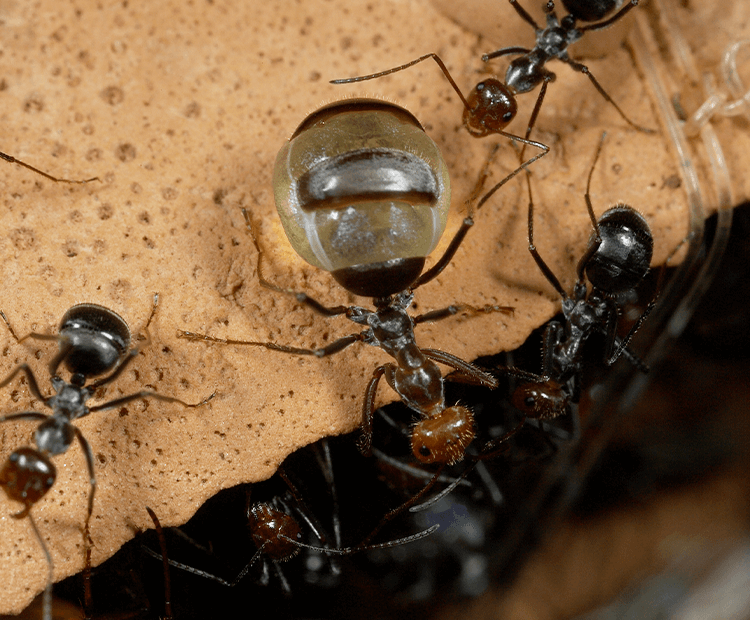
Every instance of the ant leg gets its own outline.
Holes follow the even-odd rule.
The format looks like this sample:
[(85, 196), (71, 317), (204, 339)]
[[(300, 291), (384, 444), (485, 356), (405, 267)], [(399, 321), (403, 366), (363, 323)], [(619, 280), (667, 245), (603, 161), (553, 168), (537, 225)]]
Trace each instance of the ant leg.
[[(341, 547), (342, 543), (341, 524), (339, 510), (338, 496), (334, 479), (333, 464), (329, 443), (325, 437), (320, 444), (314, 444), (315, 455), (320, 467), (326, 482), (326, 486), (330, 493), (332, 504), (332, 524), (334, 535), (334, 540), (336, 547)], [(338, 567), (333, 567), (338, 571)]]
[[(290, 491), (295, 501), (300, 508), (297, 512), (320, 541), (326, 545), (326, 538), (323, 532), (323, 528), (315, 517), (300, 493), (296, 486), (287, 475), (282, 466), (279, 466), (276, 472), (286, 484)], [(283, 503), (287, 513), (291, 512), (291, 510), (285, 501)]]
[(379, 78), (408, 68), (431, 58), (435, 61), (457, 94), (467, 110), (471, 110), (471, 106), (463, 94), (444, 63), (440, 57), (434, 53), (428, 53), (414, 60), (399, 66), (373, 74), (351, 78), (339, 79), (330, 81), (331, 84), (345, 84), (364, 81)]
[(525, 48), (517, 46), (512, 46), (499, 49), (495, 51), (488, 53), (482, 55), (482, 61), (487, 62), (492, 59), (507, 55), (517, 54), (520, 55), (525, 55), (531, 53), (532, 50)]
[(581, 32), (598, 30), (606, 28), (623, 17), (628, 12), (639, 4), (639, 0), (630, 0), (630, 2), (610, 18), (600, 22), (589, 25), (577, 27), (577, 30), (581, 31)]
[(474, 314), (499, 312), (507, 314), (514, 314), (515, 307), (500, 306), (496, 305), (486, 305), (482, 307), (477, 307), (466, 304), (454, 304), (442, 309), (434, 310), (412, 318), (415, 325), (426, 322), (433, 322), (454, 316), (461, 312), (469, 312)]
[(293, 295), (299, 303), (306, 305), (319, 314), (326, 316), (335, 316), (343, 314), (347, 312), (348, 306), (341, 306), (327, 307), (309, 296), (305, 293), (295, 291), (292, 289), (282, 287), (271, 282), (264, 277), (263, 273), (262, 264), (263, 252), (258, 241), (254, 226), (246, 209), (242, 208), (242, 213), (246, 222), (246, 226), (255, 246), (258, 256), (257, 272), (259, 281), (262, 286), (276, 292)]
[(629, 119), (622, 110), (606, 92), (590, 71), (586, 65), (575, 61), (569, 58), (561, 58), (561, 60), (577, 71), (587, 76), (597, 90), (603, 97), (607, 101), (615, 108), (625, 122), (626, 121), (633, 128), (644, 133), (651, 134), (655, 134), (656, 130), (645, 127), (639, 125)]
[(418, 503), (421, 499), (436, 483), (440, 478), (447, 464), (443, 463), (438, 468), (428, 483), (413, 496), (408, 500), (396, 508), (389, 511), (381, 520), (378, 524), (363, 540), (357, 547), (366, 547), (371, 539), (389, 522), (405, 510)]
[(448, 366), (459, 372), (454, 380), (475, 385), (478, 385), (494, 389), (498, 387), (498, 380), (493, 376), (474, 365), (446, 352), (438, 350), (426, 348), (420, 348), (423, 354), (434, 362), (440, 363)]
[[(266, 541), (258, 549), (244, 568), (240, 572), (235, 579), (231, 582), (210, 573), (176, 561), (171, 559), (168, 560), (168, 564), (174, 567), (217, 582), (227, 587), (234, 587), (243, 579), (249, 570), (262, 555), (266, 547), (271, 541)], [(163, 562), (164, 557), (160, 554), (145, 546), (142, 548), (150, 555)]]
[(520, 423), (506, 433), (487, 442), (482, 448), (480, 454), (476, 455), (471, 455), (470, 458), (477, 461), (487, 460), (495, 457), (506, 450), (508, 446), (502, 445), (515, 435), (524, 425), (526, 421), (526, 417), (524, 416)]
[(533, 241), (533, 215), (534, 207), (530, 177), (527, 175), (526, 177), (529, 196), (528, 219), (528, 249), (540, 269), (547, 280), (551, 284), (564, 300), (568, 298), (564, 289), (555, 275), (540, 255)]
[(16, 341), (17, 343), (21, 343), (28, 338), (32, 338), (42, 340), (57, 340), (60, 338), (55, 335), (40, 334), (33, 332), (27, 334), (20, 338), (19, 338), (5, 314), (1, 309), (0, 311), (0, 316), (6, 324), (10, 333)]
[(486, 161), (469, 198), (466, 202), (467, 210), (467, 216), (443, 255), (433, 267), (423, 274), (420, 277), (412, 287), (412, 290), (431, 280), (441, 273), (450, 262), (463, 241), (468, 231), (474, 225), (472, 204), (479, 197), (489, 172), (490, 166), (499, 150), (499, 145), (496, 144)]
[(577, 275), (579, 284), (584, 281), (584, 271), (588, 263), (597, 251), (601, 245), (602, 239), (599, 224), (594, 212), (590, 196), (590, 187), (593, 173), (601, 152), (606, 135), (606, 131), (604, 131), (600, 139), (590, 171), (588, 176), (586, 192), (584, 197), (591, 222), (593, 226), (595, 234), (594, 238), (590, 243), (577, 265)]
[(380, 379), (388, 371), (393, 372), (392, 364), (385, 364), (376, 368), (367, 386), (363, 403), (361, 433), (357, 441), (357, 446), (359, 450), (364, 456), (368, 457), (372, 455), (373, 418), (375, 407), (375, 397)]
[(540, 30), (540, 27), (526, 10), (521, 6), (517, 0), (509, 0), (509, 2), (519, 15), (523, 19), (528, 23), (536, 30)]
[(158, 539), (161, 553), (163, 557), (164, 585), (164, 589), (165, 601), (164, 605), (165, 613), (163, 620), (173, 620), (171, 605), (171, 583), (169, 573), (169, 562), (167, 554), (166, 539), (161, 525), (158, 518), (153, 510), (146, 506), (146, 510), (151, 518), (154, 524)]
[(283, 534), (279, 534), (279, 538), (291, 543), (299, 547), (316, 551), (330, 555), (348, 555), (360, 552), (381, 549), (385, 549), (410, 543), (424, 538), (430, 535), (439, 529), (440, 525), (436, 524), (424, 530), (415, 534), (383, 543), (379, 543), (370, 545), (362, 544), (352, 547), (335, 549), (310, 545), (294, 540)]
[(467, 234), (469, 230), (474, 224), (473, 216), (469, 215), (463, 221), (461, 226), (454, 236), (445, 252), (435, 264), (428, 270), (421, 275), (411, 287), (414, 290), (437, 277), (447, 266), (451, 261)]
[(90, 445), (83, 435), (80, 429), (73, 426), (74, 431), (84, 454), (89, 475), (90, 492), (88, 496), (87, 513), (84, 525), (84, 535), (85, 555), (84, 574), (83, 578), (84, 586), (84, 607), (87, 611), (91, 610), (93, 606), (93, 600), (91, 588), (91, 553), (93, 546), (93, 540), (90, 533), (90, 520), (92, 516), (96, 484), (93, 453)]
[(0, 384), (0, 388), (4, 387), (10, 383), (19, 372), (23, 372), (27, 378), (30, 391), (34, 397), (46, 404), (49, 399), (42, 394), (39, 387), (32, 370), (26, 363), (22, 363), (15, 368)]
[(148, 390), (144, 390), (112, 400), (102, 404), (90, 407), (88, 412), (93, 412), (112, 409), (131, 401), (143, 398), (153, 398), (165, 402), (176, 402), (186, 407), (193, 408), (199, 407), (204, 405), (216, 396), (215, 392), (208, 397), (197, 403), (188, 403), (178, 398), (164, 395)]
[[(495, 132), (514, 141), (524, 143), (519, 157), (519, 161), (523, 161), (523, 156), (526, 145), (531, 145), (541, 149), (541, 152), (525, 161), (517, 168), (494, 186), (483, 196), (477, 204), (476, 209), (478, 212), (484, 204), (504, 185), (523, 170), (528, 171), (529, 166), (549, 152), (550, 147), (542, 143), (527, 139), (532, 127), (528, 127), (526, 139), (503, 131)], [(540, 92), (540, 96), (545, 89), (547, 82), (545, 81)]]
[[(373, 454), (377, 459), (382, 461), (397, 470), (411, 477), (424, 481), (431, 479), (433, 474), (425, 470), (401, 461), (386, 454), (373, 447)], [(470, 486), (470, 482), (463, 480), (456, 481), (456, 479), (447, 475), (441, 475), (438, 481), (449, 484), (456, 483), (456, 485)]]
[(29, 411), (25, 412), (22, 412), (10, 414), (0, 417), (0, 423), (15, 420), (44, 420), (51, 416), (49, 416), (40, 412)]
[(340, 338), (323, 348), (311, 349), (299, 348), (267, 342), (234, 340), (235, 339), (222, 339), (202, 334), (178, 330), (177, 337), (193, 341), (197, 340), (201, 341), (231, 345), (239, 345), (260, 346), (272, 350), (299, 355), (310, 355), (318, 357), (325, 357), (339, 352), (356, 342), (365, 340), (365, 337), (362, 333), (354, 334)]
[(83, 184), (95, 181), (100, 181), (99, 176), (84, 180), (72, 180), (55, 177), (20, 160), (0, 151), (0, 159), (2, 159), (9, 163), (14, 163), (32, 171), (54, 182), (60, 183)]
[(47, 583), (43, 593), (42, 616), (43, 620), (52, 620), (51, 598), (53, 581), (54, 579), (52, 558), (46, 545), (34, 520), (30, 513), (26, 515), (28, 518), (35, 536), (45, 556), (48, 567)]

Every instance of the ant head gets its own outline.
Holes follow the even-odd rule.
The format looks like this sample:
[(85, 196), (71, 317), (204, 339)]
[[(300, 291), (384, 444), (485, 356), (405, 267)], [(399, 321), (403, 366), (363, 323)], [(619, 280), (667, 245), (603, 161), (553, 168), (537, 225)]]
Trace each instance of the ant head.
[(274, 190), (276, 206), (289, 241), (299, 255), (311, 264), (330, 272), (339, 283), (354, 294), (382, 299), (406, 289), (420, 276), (427, 255), (435, 248), (444, 230), (450, 203), (450, 186), (447, 168), (438, 148), (415, 117), (403, 108), (387, 102), (369, 99), (351, 99), (330, 104), (313, 113), (303, 122), (277, 156), (274, 172)]
[(412, 430), (412, 453), (420, 461), (427, 464), (438, 463), (454, 464), (462, 460), (469, 445), (475, 437), (473, 413), (467, 408), (462, 406), (455, 406), (444, 409), (438, 416), (425, 418), (416, 423)]
[(608, 295), (616, 295), (634, 288), (644, 277), (649, 270), (653, 249), (653, 238), (648, 224), (643, 216), (630, 206), (623, 204), (619, 204), (604, 213), (598, 221), (602, 241), (600, 246), (586, 264), (585, 273), (594, 288)]
[(31, 506), (37, 502), (47, 493), (54, 483), (56, 478), (56, 470), (51, 460), (37, 450), (29, 447), (23, 447), (13, 452), (8, 458), (0, 472), (0, 484), (10, 499), (23, 503), (25, 507), (24, 511), (14, 516), (18, 518), (26, 516)]
[(517, 103), (513, 91), (501, 81), (495, 78), (489, 78), (477, 84), (469, 94), (467, 101), (470, 107), (463, 110), (463, 122), (469, 133), (476, 137), (483, 137), (502, 131), (515, 117), (517, 113)]
[(99, 375), (114, 368), (130, 346), (131, 336), (127, 323), (116, 312), (95, 304), (86, 303), (76, 305), (69, 309), (62, 318), (59, 329), (61, 346), (69, 349), (63, 362), (70, 372), (88, 377)]
[(562, 3), (567, 11), (577, 20), (588, 22), (595, 22), (600, 20), (617, 8), (622, 4), (622, 0), (562, 0)]
[(551, 380), (542, 382), (523, 384), (517, 387), (514, 391), (511, 398), (511, 404), (529, 418), (543, 420), (552, 419), (566, 413), (569, 396), (558, 382)]
[(294, 541), (301, 538), (301, 529), (293, 517), (264, 503), (257, 503), (252, 506), (248, 512), (248, 526), (256, 546), (260, 549), (262, 547), (265, 554), (270, 558), (277, 561), (286, 561), (296, 555), (299, 551), (299, 547), (293, 543), (280, 537), (282, 535)]

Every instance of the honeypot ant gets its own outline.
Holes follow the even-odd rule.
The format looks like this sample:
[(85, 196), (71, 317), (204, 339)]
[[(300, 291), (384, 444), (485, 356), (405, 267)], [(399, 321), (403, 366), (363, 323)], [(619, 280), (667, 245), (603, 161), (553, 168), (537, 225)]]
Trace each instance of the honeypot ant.
[[(297, 301), (327, 318), (342, 315), (367, 329), (338, 339), (322, 348), (306, 349), (273, 343), (219, 338), (192, 332), (178, 331), (180, 338), (220, 344), (257, 346), (290, 354), (323, 357), (338, 353), (358, 341), (381, 348), (397, 361), (376, 367), (364, 395), (360, 449), (366, 455), (371, 454), (373, 414), (377, 387), (382, 376), (405, 404), (421, 416), (412, 433), (413, 454), (422, 462), (456, 463), (474, 438), (473, 415), (468, 408), (457, 405), (446, 408), (440, 363), (454, 369), (453, 379), (493, 388), (499, 384), (494, 376), (449, 353), (417, 346), (413, 328), (420, 323), (441, 320), (462, 311), (512, 313), (512, 307), (454, 305), (413, 317), (406, 312), (413, 300), (414, 290), (437, 277), (447, 267), (474, 222), (470, 211), (442, 256), (424, 273), (425, 258), (440, 239), (450, 203), (449, 178), (439, 150), (416, 119), (403, 108), (387, 102), (366, 99), (337, 102), (312, 113), (299, 127), (277, 157), (274, 173), (275, 199), (282, 223), (293, 248), (308, 262), (329, 272), (349, 292), (373, 299), (374, 311), (358, 306), (325, 306), (308, 295), (272, 283), (263, 276), (263, 255), (248, 212), (242, 211), (258, 255), (258, 277), (261, 285), (276, 292), (294, 295)], [(505, 183), (524, 167), (519, 168), (500, 182)]]
[(16, 164), (34, 172), (54, 182), (58, 183), (83, 184), (95, 181), (100, 181), (99, 177), (94, 177), (83, 180), (74, 180), (55, 177), (25, 162), (5, 153), (0, 152), (0, 159), (4, 160), (9, 163)]
[[(119, 377), (141, 350), (141, 345), (131, 346), (131, 332), (126, 322), (115, 312), (97, 304), (85, 303), (72, 306), (62, 317), (57, 336), (32, 332), (19, 338), (4, 313), (0, 313), (14, 339), (20, 344), (29, 338), (40, 340), (53, 340), (59, 343), (60, 350), (49, 363), (49, 372), (55, 395), (43, 396), (33, 371), (26, 363), (19, 364), (0, 384), (0, 389), (9, 384), (20, 371), (25, 374), (31, 394), (52, 410), (51, 416), (34, 410), (0, 416), (0, 423), (21, 420), (35, 420), (40, 422), (33, 437), (37, 448), (24, 448), (11, 454), (3, 467), (0, 481), (8, 496), (25, 504), (25, 509), (13, 517), (18, 518), (29, 516), (30, 507), (40, 500), (54, 483), (57, 471), (49, 458), (65, 453), (69, 449), (74, 439), (78, 440), (86, 460), (90, 487), (84, 531), (86, 547), (86, 561), (89, 562), (91, 549), (90, 523), (96, 486), (94, 459), (91, 447), (81, 431), (73, 422), (94, 412), (112, 409), (139, 398), (153, 398), (161, 401), (178, 403), (186, 407), (200, 407), (212, 399), (214, 394), (195, 404), (149, 390), (144, 390), (92, 406), (86, 404), (98, 389)], [(155, 293), (151, 312), (144, 328), (147, 345), (149, 341), (148, 329), (158, 306), (159, 295)], [(70, 380), (66, 381), (57, 375), (61, 363), (71, 372)], [(51, 582), (52, 563), (49, 554), (42, 543), (50, 569), (49, 589)], [(105, 373), (110, 373), (104, 377), (87, 384), (87, 380)], [(37, 538), (42, 541), (34, 524)]]

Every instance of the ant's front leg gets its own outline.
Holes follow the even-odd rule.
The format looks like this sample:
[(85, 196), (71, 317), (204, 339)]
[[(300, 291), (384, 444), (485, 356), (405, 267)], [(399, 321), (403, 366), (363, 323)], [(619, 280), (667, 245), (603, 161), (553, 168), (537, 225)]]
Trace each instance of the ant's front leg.
[(347, 313), (348, 307), (342, 305), (331, 307), (325, 306), (305, 293), (292, 290), (294, 289), (285, 288), (271, 282), (264, 277), (262, 265), (263, 261), (263, 252), (258, 241), (254, 226), (247, 210), (242, 207), (242, 212), (246, 222), (246, 226), (252, 239), (258, 255), (257, 273), (260, 284), (264, 287), (276, 292), (293, 295), (299, 303), (306, 305), (314, 311), (324, 316), (335, 316)]
[(26, 376), (28, 381), (29, 389), (34, 397), (42, 402), (46, 405), (49, 399), (42, 394), (39, 387), (32, 370), (26, 363), (22, 363), (15, 368), (0, 384), (0, 388), (4, 387), (10, 383), (19, 372), (23, 372)]

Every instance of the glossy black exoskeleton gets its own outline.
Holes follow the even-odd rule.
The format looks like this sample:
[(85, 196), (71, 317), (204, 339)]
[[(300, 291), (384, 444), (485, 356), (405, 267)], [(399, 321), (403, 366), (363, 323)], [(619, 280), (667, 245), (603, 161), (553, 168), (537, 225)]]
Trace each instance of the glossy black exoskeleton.
[[(0, 383), (0, 388), (6, 386), (20, 373), (25, 374), (31, 394), (52, 411), (51, 415), (35, 411), (27, 411), (0, 416), (0, 422), (27, 420), (39, 421), (34, 438), (36, 448), (25, 447), (11, 454), (3, 468), (0, 482), (10, 498), (25, 503), (25, 509), (15, 517), (29, 516), (30, 509), (54, 484), (56, 473), (50, 458), (65, 453), (77, 438), (85, 456), (89, 477), (90, 488), (84, 532), (87, 563), (92, 543), (89, 531), (96, 485), (93, 451), (90, 445), (74, 421), (97, 411), (112, 409), (140, 398), (153, 398), (166, 402), (175, 402), (187, 407), (196, 407), (205, 404), (213, 395), (197, 404), (191, 404), (147, 389), (93, 406), (87, 404), (98, 388), (112, 382), (122, 373), (141, 350), (141, 346), (131, 346), (131, 333), (126, 322), (116, 313), (102, 306), (85, 303), (73, 306), (63, 315), (57, 335), (31, 333), (19, 338), (4, 313), (0, 313), (14, 339), (20, 344), (28, 338), (40, 340), (53, 340), (59, 343), (59, 351), (49, 364), (50, 380), (55, 393), (50, 396), (43, 395), (33, 372), (26, 362), (19, 365)], [(71, 374), (69, 382), (63, 379), (57, 373), (62, 364)], [(148, 328), (158, 305), (158, 295), (154, 295), (153, 307), (144, 331)], [(46, 554), (50, 569), (49, 590), (52, 570), (51, 559), (37, 532), (37, 536)], [(89, 379), (109, 372), (105, 377), (89, 382)]]

